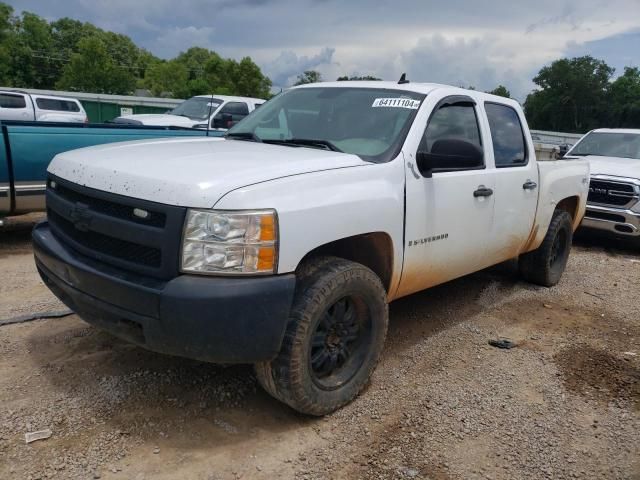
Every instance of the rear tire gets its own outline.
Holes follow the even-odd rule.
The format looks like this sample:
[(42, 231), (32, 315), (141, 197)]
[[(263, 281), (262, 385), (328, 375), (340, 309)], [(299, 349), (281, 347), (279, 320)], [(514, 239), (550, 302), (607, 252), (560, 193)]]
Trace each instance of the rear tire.
[(380, 358), (386, 336), (388, 321), (388, 308), (385, 290), (378, 276), (364, 265), (333, 257), (323, 257), (310, 262), (299, 270), (295, 296), (281, 351), (274, 360), (254, 365), (258, 381), (268, 393), (304, 414), (320, 416), (333, 412), (353, 400), (365, 387)]
[(546, 235), (538, 249), (520, 256), (519, 261), (519, 269), (523, 278), (529, 282), (548, 287), (555, 286), (560, 280), (567, 263), (572, 243), (573, 234), (572, 217), (568, 212), (561, 210), (555, 210)]

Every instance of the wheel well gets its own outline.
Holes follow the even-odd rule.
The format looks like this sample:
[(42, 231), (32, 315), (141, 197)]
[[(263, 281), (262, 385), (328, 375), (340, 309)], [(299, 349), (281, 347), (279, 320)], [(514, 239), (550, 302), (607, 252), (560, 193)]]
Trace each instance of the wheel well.
[(567, 212), (571, 215), (572, 219), (575, 220), (577, 213), (579, 202), (579, 197), (573, 196), (574, 197), (569, 197), (562, 200), (557, 204), (556, 209), (559, 210), (563, 210)]
[(331, 242), (318, 247), (306, 254), (304, 258), (300, 261), (298, 268), (311, 258), (326, 255), (336, 256), (344, 259), (359, 263), (366, 266), (379, 276), (387, 292), (389, 291), (393, 269), (393, 246), (391, 238), (388, 234), (381, 232), (373, 232), (349, 237)]

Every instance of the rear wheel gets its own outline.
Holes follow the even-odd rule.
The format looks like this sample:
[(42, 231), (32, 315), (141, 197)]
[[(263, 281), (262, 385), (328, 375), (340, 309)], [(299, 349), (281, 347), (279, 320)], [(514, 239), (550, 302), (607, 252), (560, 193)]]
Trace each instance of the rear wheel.
[(543, 242), (538, 249), (520, 256), (519, 261), (519, 267), (522, 277), (529, 282), (549, 287), (556, 285), (560, 280), (566, 266), (571, 248), (573, 235), (572, 218), (570, 214), (562, 210), (556, 210), (554, 214), (548, 230)]
[(255, 366), (257, 378), (267, 392), (302, 413), (313, 415), (325, 415), (345, 405), (355, 398), (366, 385), (380, 357), (386, 335), (388, 320), (388, 310), (385, 290), (379, 278), (370, 270), (362, 265), (342, 259), (325, 257), (305, 266), (299, 279), (296, 294), (282, 348), (278, 356), (270, 362), (263, 362)]

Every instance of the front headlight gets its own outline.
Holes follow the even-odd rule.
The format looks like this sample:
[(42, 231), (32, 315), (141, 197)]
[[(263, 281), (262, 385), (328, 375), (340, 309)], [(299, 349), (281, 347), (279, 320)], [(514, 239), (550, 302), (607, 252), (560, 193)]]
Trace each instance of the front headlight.
[(640, 202), (638, 202), (635, 206), (631, 208), (632, 211), (636, 213), (640, 214)]
[(277, 250), (278, 230), (276, 213), (272, 210), (250, 211), (222, 211), (189, 209), (187, 213), (183, 235), (181, 262), (181, 271), (187, 273), (218, 274), (268, 274), (277, 272)]

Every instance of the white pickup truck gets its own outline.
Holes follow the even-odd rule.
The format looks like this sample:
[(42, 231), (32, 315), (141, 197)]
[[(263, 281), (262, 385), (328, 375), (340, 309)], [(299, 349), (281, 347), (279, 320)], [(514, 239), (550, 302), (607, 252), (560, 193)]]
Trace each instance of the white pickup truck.
[(258, 380), (269, 393), (301, 412), (321, 416), (350, 402), (365, 386), (380, 357), (387, 332), (388, 302), (518, 256), (524, 279), (550, 287), (559, 281), (566, 264), (574, 231), (583, 219), (590, 171), (584, 159), (536, 162), (533, 145), (521, 107), (513, 100), (441, 85), (381, 82), (338, 82), (300, 86), (277, 96), (220, 138), (152, 140), (93, 147), (57, 155), (50, 166), (47, 193), (48, 219), (33, 230), (35, 262), (46, 285), (85, 320), (147, 349), (216, 363), (255, 363)]
[(250, 113), (265, 102), (265, 100), (256, 98), (218, 95), (202, 95), (190, 98), (165, 114), (136, 114), (120, 116), (114, 119), (113, 123), (158, 126), (173, 126), (178, 127), (207, 129), (207, 125), (212, 129), (225, 130), (246, 117)]
[(31, 94), (23, 91), (15, 90), (0, 90), (0, 121), (7, 120), (30, 121), (55, 122), (88, 123), (88, 117), (80, 101), (73, 98), (55, 96), (38, 94)]
[(587, 208), (582, 227), (603, 232), (622, 238), (633, 240), (640, 246), (640, 129), (597, 129), (588, 133), (567, 153), (566, 157), (582, 157), (589, 161), (591, 169), (591, 177)]

